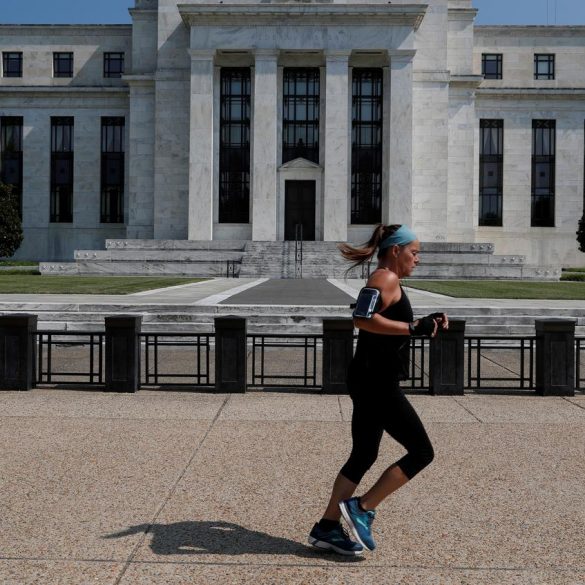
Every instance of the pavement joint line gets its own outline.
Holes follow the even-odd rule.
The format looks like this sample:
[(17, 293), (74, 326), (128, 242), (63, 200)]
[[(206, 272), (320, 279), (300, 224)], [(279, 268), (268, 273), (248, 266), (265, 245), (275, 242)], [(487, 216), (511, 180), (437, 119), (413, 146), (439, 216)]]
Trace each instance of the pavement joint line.
[(410, 286), (404, 285), (404, 289), (406, 290), (407, 294), (418, 294), (422, 296), (427, 296), (431, 298), (450, 300), (457, 298), (458, 297), (454, 297), (420, 289)]
[(486, 422), (481, 419), (464, 405), (459, 402), (456, 397), (452, 397), (453, 400), (473, 417), (480, 423), (482, 424), (486, 424)]
[[(567, 402), (572, 405), (582, 409), (585, 410), (585, 406), (583, 406), (577, 403), (570, 400), (568, 399), (572, 397), (562, 397), (565, 402)], [(577, 395), (576, 395), (571, 398), (577, 397)]]
[(342, 282), (340, 279), (328, 278), (327, 281), (334, 286), (335, 286), (353, 298), (357, 298), (358, 291)]
[(176, 491), (177, 487), (179, 483), (185, 475), (188, 468), (189, 468), (221, 414), (231, 397), (229, 394), (224, 400), (218, 409), (206, 432), (197, 445), (187, 463), (174, 482), (165, 498), (155, 513), (148, 526), (130, 554), (113, 585), (119, 585), (126, 572), (138, 551), (144, 542), (147, 536), (156, 522), (162, 511)]
[(140, 296), (147, 296), (160, 293), (178, 289), (197, 286), (215, 281), (212, 279), (206, 278), (198, 282), (193, 282), (180, 285), (175, 285), (173, 286), (147, 290), (129, 294), (125, 296), (131, 297)]
[(268, 278), (259, 278), (250, 283), (244, 284), (224, 292), (209, 296), (189, 304), (191, 305), (198, 306), (202, 305), (204, 306), (217, 305), (234, 295), (259, 285), (269, 280)]
[(341, 395), (339, 395), (337, 396), (338, 400), (339, 412), (341, 417), (341, 421), (344, 422), (343, 411), (341, 403)]

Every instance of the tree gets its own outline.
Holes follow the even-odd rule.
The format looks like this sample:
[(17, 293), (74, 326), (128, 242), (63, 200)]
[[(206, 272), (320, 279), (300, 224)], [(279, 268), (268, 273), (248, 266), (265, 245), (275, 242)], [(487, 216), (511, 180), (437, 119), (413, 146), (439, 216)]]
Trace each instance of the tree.
[(0, 183), (0, 257), (11, 257), (17, 251), (23, 240), (22, 222), (19, 213), (18, 202), (16, 198), (12, 193), (12, 187), (6, 184)]

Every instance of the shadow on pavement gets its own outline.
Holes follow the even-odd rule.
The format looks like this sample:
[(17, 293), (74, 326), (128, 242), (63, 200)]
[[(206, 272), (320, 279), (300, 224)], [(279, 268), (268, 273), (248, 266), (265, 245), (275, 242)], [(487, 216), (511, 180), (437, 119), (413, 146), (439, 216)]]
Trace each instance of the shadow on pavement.
[(141, 524), (116, 533), (106, 535), (101, 538), (108, 539), (124, 537), (144, 532), (152, 534), (151, 549), (155, 555), (186, 555), (209, 554), (234, 555), (250, 554), (283, 555), (289, 554), (306, 558), (313, 558), (325, 556), (331, 560), (346, 562), (363, 560), (363, 557), (346, 557), (326, 551), (321, 551), (286, 538), (277, 537), (261, 532), (247, 529), (237, 524), (223, 521), (186, 521), (169, 524)]

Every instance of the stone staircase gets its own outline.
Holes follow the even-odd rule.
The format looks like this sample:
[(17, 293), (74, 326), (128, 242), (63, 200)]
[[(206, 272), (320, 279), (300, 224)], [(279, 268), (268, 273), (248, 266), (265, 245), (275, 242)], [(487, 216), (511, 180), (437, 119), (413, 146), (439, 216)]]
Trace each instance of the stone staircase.
[[(298, 270), (295, 261), (295, 241), (266, 242), (231, 240), (198, 241), (182, 240), (106, 240), (106, 250), (76, 251), (73, 263), (40, 263), (40, 271), (44, 274), (117, 275), (181, 275), (197, 277), (239, 276), (243, 277), (296, 278)], [(526, 265), (524, 256), (495, 256), (493, 244), (483, 243), (423, 243), (421, 261), (412, 278), (453, 279), (516, 279), (559, 280), (560, 269)], [(337, 278), (366, 276), (368, 266), (348, 271), (349, 264), (339, 254), (336, 242), (304, 241), (302, 248), (302, 278)]]

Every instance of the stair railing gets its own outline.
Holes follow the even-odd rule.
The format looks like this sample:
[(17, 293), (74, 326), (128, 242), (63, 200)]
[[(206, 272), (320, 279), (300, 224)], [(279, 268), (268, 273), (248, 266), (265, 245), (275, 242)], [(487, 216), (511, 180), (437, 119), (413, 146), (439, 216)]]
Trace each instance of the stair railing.
[(302, 278), (303, 249), (303, 224), (295, 224), (295, 278)]

